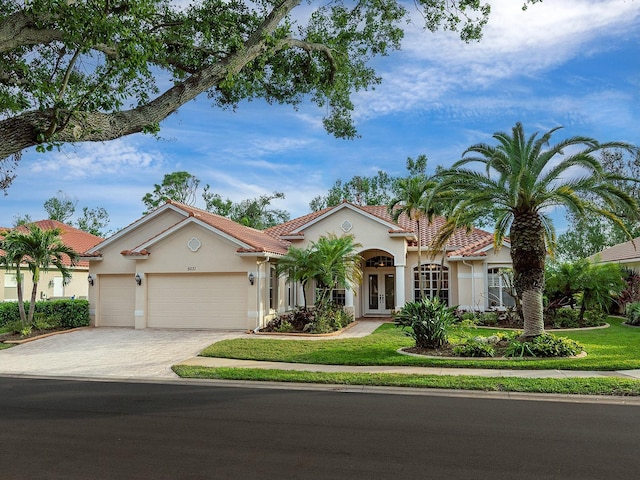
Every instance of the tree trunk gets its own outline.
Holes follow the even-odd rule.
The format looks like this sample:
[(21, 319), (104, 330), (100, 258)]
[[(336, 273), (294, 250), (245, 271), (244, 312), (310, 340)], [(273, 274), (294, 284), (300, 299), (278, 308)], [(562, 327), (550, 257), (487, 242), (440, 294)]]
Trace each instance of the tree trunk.
[(26, 328), (26, 321), (27, 323), (25, 308), (24, 309), (23, 291), (21, 278), (21, 274), (19, 266), (16, 271), (17, 297), (18, 295), (18, 306), (22, 328)]
[(513, 262), (514, 276), (514, 285), (517, 293), (522, 299), (522, 305), (524, 325), (523, 337), (528, 338), (538, 336), (544, 333), (543, 309), (542, 296), (544, 288), (544, 270), (546, 251), (544, 236), (544, 229), (539, 213), (535, 212), (515, 212), (510, 234), (511, 248), (511, 257)]
[(37, 285), (38, 285), (37, 281), (34, 281), (32, 290), (31, 294), (31, 298), (28, 315), (27, 322), (27, 326), (32, 324), (35, 310), (35, 306), (37, 294)]

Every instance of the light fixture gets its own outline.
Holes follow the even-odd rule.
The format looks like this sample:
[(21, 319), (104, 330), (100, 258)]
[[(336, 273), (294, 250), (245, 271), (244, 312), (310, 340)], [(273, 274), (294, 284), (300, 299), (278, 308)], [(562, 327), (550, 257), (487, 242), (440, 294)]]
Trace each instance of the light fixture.
[(89, 285), (92, 286), (94, 285), (94, 277), (89, 273), (87, 278), (88, 282)]
[(142, 276), (138, 273), (136, 273), (135, 276), (135, 281), (138, 286), (140, 286), (142, 282)]
[(249, 281), (252, 286), (254, 285), (255, 278), (253, 272), (250, 272), (248, 276)]

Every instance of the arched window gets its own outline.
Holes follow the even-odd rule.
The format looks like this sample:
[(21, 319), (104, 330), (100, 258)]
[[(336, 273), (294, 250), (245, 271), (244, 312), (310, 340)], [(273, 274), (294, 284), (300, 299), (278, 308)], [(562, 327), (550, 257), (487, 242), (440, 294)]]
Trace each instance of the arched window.
[(511, 293), (512, 293), (506, 277), (508, 274), (504, 268), (489, 268), (487, 272), (488, 276), (488, 307), (493, 308), (501, 308), (515, 306), (515, 300)]
[[(418, 273), (418, 267), (414, 268), (414, 298), (416, 301), (424, 296), (428, 298), (434, 298), (438, 296), (442, 299), (447, 306), (449, 303), (449, 278), (448, 267), (442, 267), (438, 264), (423, 264), (421, 269), (422, 273), (422, 282), (420, 280)], [(422, 283), (422, 296), (420, 290), (421, 284)]]
[(391, 257), (383, 255), (379, 255), (366, 260), (365, 265), (367, 267), (373, 267), (377, 268), (386, 267), (394, 267), (394, 259)]

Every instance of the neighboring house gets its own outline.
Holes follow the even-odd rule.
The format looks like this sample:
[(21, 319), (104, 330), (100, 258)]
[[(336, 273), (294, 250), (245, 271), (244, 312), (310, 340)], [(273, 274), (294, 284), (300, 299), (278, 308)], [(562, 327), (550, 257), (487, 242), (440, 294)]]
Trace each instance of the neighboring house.
[[(63, 298), (88, 298), (88, 280), (89, 264), (86, 260), (80, 261), (74, 266), (71, 267), (67, 257), (65, 263), (71, 269), (71, 278), (64, 280), (61, 273), (54, 267), (42, 272), (38, 285), (37, 300)], [(42, 220), (31, 223), (37, 225), (42, 231), (57, 228), (61, 230), (61, 238), (65, 245), (72, 248), (77, 252), (81, 253), (101, 242), (103, 239), (55, 220)], [(17, 301), (17, 289), (15, 272), (3, 271), (0, 274), (0, 301)], [(26, 266), (20, 270), (22, 271), (24, 299), (29, 301), (33, 285), (31, 275)], [(0, 233), (14, 229), (12, 228), (0, 228)], [(26, 227), (15, 227), (25, 231)], [(5, 254), (0, 249), (0, 255)]]
[(617, 263), (624, 267), (634, 270), (640, 274), (640, 237), (639, 237), (632, 240), (612, 246), (589, 258), (596, 263)]
[[(141, 328), (250, 329), (259, 328), (274, 315), (302, 304), (303, 296), (299, 285), (293, 285), (275, 275), (275, 266), (291, 245), (302, 248), (330, 233), (354, 235), (356, 241), (362, 245), (359, 252), (363, 258), (363, 282), (352, 289), (336, 293), (333, 298), (353, 311), (356, 316), (386, 316), (418, 296), (417, 240), (414, 223), (403, 216), (394, 223), (384, 206), (362, 207), (346, 203), (309, 214), (263, 231), (242, 226), (227, 218), (176, 202), (168, 202), (86, 252), (94, 284), (88, 289), (95, 326), (123, 326)], [(502, 282), (501, 269), (511, 267), (509, 244), (496, 253), (492, 247), (493, 236), (489, 233), (475, 228), (468, 236), (460, 229), (450, 242), (443, 262), (441, 251), (432, 260), (425, 248), (422, 255), (427, 294), (441, 296), (449, 305), (481, 310), (513, 303)], [(445, 220), (439, 217), (425, 229), (421, 242), (425, 247)], [(313, 286), (309, 286), (307, 301), (313, 303)]]

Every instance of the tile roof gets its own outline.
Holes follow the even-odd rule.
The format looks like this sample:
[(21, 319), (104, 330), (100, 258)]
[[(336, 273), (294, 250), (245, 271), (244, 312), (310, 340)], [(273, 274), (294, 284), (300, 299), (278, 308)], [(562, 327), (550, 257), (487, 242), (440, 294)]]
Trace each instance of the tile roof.
[[(61, 238), (64, 244), (81, 254), (101, 242), (102, 238), (55, 220), (41, 220), (31, 223), (43, 230), (48, 230), (57, 228), (61, 230)], [(15, 229), (27, 232), (27, 226), (20, 226), (13, 228), (3, 230), (6, 231)], [(80, 261), (75, 265), (85, 267), (89, 265), (88, 261)], [(70, 263), (69, 259), (65, 256), (63, 263), (68, 266)]]
[(228, 218), (177, 202), (173, 201), (169, 201), (168, 203), (185, 212), (191, 217), (195, 218), (249, 246), (237, 249), (239, 253), (261, 253), (283, 255), (287, 253), (290, 242), (268, 235), (264, 232), (256, 229), (241, 225)]
[(632, 240), (612, 246), (591, 257), (592, 259), (599, 258), (599, 262), (613, 262), (636, 261), (640, 261), (640, 237), (639, 237)]
[[(474, 227), (469, 233), (465, 228), (461, 228), (456, 231), (449, 241), (447, 247), (449, 251), (448, 256), (484, 256), (482, 249), (493, 242), (493, 234)], [(411, 232), (418, 236), (417, 222), (402, 214), (397, 221), (394, 221), (386, 206), (360, 206), (348, 204), (352, 207), (376, 217), (385, 222), (397, 225), (399, 229), (392, 229), (389, 233), (398, 233)], [(294, 231), (339, 207), (329, 207), (270, 228), (264, 231), (270, 235), (285, 237), (294, 236)], [(421, 246), (427, 248), (445, 223), (445, 218), (440, 216), (435, 217), (432, 222), (428, 222), (426, 216), (421, 216)], [(409, 242), (415, 246), (418, 242)]]

